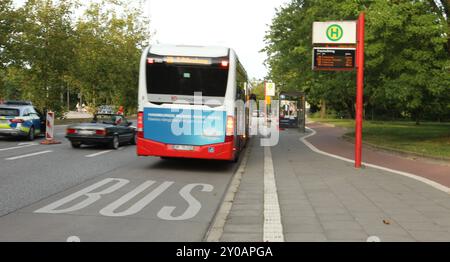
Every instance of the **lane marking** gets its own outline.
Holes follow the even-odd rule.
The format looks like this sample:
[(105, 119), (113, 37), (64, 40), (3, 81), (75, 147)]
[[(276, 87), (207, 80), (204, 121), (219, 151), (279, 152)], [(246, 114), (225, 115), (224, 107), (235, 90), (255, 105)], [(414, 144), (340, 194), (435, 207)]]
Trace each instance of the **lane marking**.
[(231, 210), (235, 196), (239, 188), (241, 180), (245, 170), (247, 164), (251, 149), (251, 144), (248, 144), (247, 149), (238, 169), (235, 173), (231, 181), (225, 196), (211, 225), (204, 239), (208, 242), (219, 242), (222, 236), (225, 224), (228, 216)]
[(16, 149), (24, 148), (37, 145), (36, 143), (21, 143), (19, 144), (18, 145), (18, 146), (6, 148), (1, 148), (0, 151), (6, 151)]
[(30, 157), (43, 154), (54, 152), (51, 150), (46, 150), (48, 151), (43, 151), (27, 154), (14, 157), (7, 158), (4, 160), (14, 160), (24, 158)]
[(66, 242), (81, 242), (81, 239), (77, 236), (71, 236), (67, 238)]
[[(377, 169), (400, 175), (411, 178), (424, 183), (448, 194), (450, 194), (450, 188), (429, 179), (410, 173), (392, 169), (364, 162), (362, 162), (363, 165)], [(313, 151), (320, 154), (324, 155), (344, 161), (351, 163), (354, 163), (354, 160), (343, 157), (325, 152), (320, 150), (310, 143), (311, 142), (306, 141), (306, 138), (314, 136), (317, 132), (311, 128), (307, 127), (305, 128), (313, 132), (310, 134), (300, 138), (301, 143), (302, 142)]]
[(27, 145), (37, 145), (37, 143), (31, 142), (22, 142), (24, 143), (19, 143), (18, 146)]
[(275, 177), (273, 164), (270, 147), (266, 146), (264, 149), (264, 215), (263, 238), (263, 242), (284, 242), (283, 228), (281, 221), (281, 215), (278, 197)]
[(84, 157), (90, 158), (105, 154), (110, 152), (114, 150), (104, 150), (106, 151), (102, 151), (95, 153), (87, 155)]

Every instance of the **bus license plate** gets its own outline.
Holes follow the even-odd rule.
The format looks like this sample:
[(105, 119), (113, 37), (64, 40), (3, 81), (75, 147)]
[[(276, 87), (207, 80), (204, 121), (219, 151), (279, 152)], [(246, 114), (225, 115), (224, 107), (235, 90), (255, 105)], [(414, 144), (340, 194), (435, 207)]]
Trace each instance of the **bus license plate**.
[(173, 145), (173, 149), (176, 150), (188, 151), (192, 151), (194, 150), (194, 146), (184, 145)]

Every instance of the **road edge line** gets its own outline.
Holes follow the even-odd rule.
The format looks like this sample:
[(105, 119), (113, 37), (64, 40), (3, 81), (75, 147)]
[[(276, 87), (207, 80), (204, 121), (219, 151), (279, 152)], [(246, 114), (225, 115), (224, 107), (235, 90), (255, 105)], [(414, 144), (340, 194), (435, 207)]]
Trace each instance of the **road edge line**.
[(222, 236), (226, 221), (231, 210), (235, 196), (238, 191), (241, 182), (242, 176), (245, 171), (250, 153), (252, 144), (250, 140), (247, 146), (244, 156), (228, 187), (227, 191), (217, 212), (204, 238), (205, 242), (219, 242)]
[[(434, 188), (444, 192), (450, 195), (450, 188), (447, 187), (439, 183), (423, 177), (410, 173), (393, 169), (388, 168), (364, 162), (362, 164), (369, 167), (385, 171), (410, 178), (415, 180), (426, 184)], [(354, 160), (343, 157), (329, 153), (323, 151), (317, 148), (305, 139), (313, 136), (317, 133), (314, 129), (307, 127), (305, 128), (312, 131), (311, 134), (301, 137), (300, 140), (302, 142), (309, 148), (313, 151), (320, 154), (324, 155), (344, 161), (351, 163), (354, 163)]]

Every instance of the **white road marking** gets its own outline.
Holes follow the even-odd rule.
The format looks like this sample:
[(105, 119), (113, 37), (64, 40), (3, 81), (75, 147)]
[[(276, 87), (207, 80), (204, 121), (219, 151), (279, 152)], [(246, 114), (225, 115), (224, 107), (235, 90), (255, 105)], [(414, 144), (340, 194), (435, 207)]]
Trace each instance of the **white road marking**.
[[(101, 199), (105, 195), (110, 194), (121, 188), (130, 182), (129, 180), (117, 178), (107, 178), (81, 190), (34, 211), (34, 213), (42, 213), (57, 214), (68, 213), (80, 210), (89, 206)], [(128, 206), (131, 201), (156, 183), (156, 181), (148, 180), (138, 186), (134, 189), (100, 210), (99, 213), (104, 216), (115, 217), (131, 216), (139, 212), (173, 185), (176, 182), (168, 181), (164, 181), (150, 192), (125, 210), (116, 212), (117, 209), (122, 209), (122, 206)], [(192, 190), (196, 188), (201, 187), (200, 191), (205, 192), (212, 192), (214, 188), (211, 184), (203, 184), (195, 183), (186, 185), (179, 191), (179, 195), (188, 203), (188, 206), (182, 214), (174, 216), (174, 212), (178, 206), (163, 206), (157, 214), (158, 217), (164, 220), (177, 221), (190, 219), (196, 216), (202, 207), (201, 203), (192, 195)], [(115, 183), (99, 192), (97, 188), (102, 188), (111, 182)], [(67, 203), (72, 203), (72, 206), (67, 207)], [(78, 199), (81, 200), (76, 203), (74, 202)], [(63, 205), (66, 208), (60, 209)], [(184, 205), (178, 208), (183, 208)]]
[(71, 236), (67, 238), (67, 242), (81, 242), (81, 239), (77, 236)]
[(19, 143), (18, 146), (27, 145), (37, 145), (37, 143), (31, 142), (25, 142), (23, 143)]
[(18, 145), (18, 146), (6, 148), (1, 148), (0, 151), (4, 151), (16, 149), (24, 148), (37, 145), (36, 143), (21, 143), (19, 144)]
[[(396, 174), (408, 177), (424, 183), (446, 193), (450, 195), (450, 188), (436, 182), (420, 176), (405, 172), (384, 167), (364, 162), (362, 164), (366, 166)], [(354, 163), (354, 160), (343, 157), (325, 152), (320, 150), (310, 143), (311, 142), (306, 141), (306, 138), (316, 135), (316, 130), (306, 127), (307, 129), (312, 131), (312, 133), (306, 136), (300, 138), (300, 141), (304, 143), (307, 146), (313, 151), (320, 154), (324, 155), (344, 161), (351, 163)]]
[(377, 236), (371, 236), (367, 238), (367, 242), (381, 242), (381, 239)]
[[(101, 199), (103, 195), (109, 194), (124, 186), (130, 182), (130, 181), (126, 179), (114, 178), (107, 178), (74, 193), (59, 200), (39, 209), (34, 211), (34, 213), (42, 213), (57, 214), (73, 212), (84, 208), (88, 206)], [(57, 209), (68, 203), (72, 202), (78, 198), (82, 198), (82, 201), (72, 205), (63, 209)], [(111, 183), (111, 181), (115, 183), (106, 188), (100, 191), (91, 192), (106, 185)]]
[(215, 217), (205, 238), (207, 242), (219, 242), (223, 232), (226, 221), (232, 207), (235, 196), (239, 188), (240, 183), (246, 167), (251, 150), (249, 145), (242, 160), (238, 169), (234, 175), (231, 181), (224, 199)]
[(93, 154), (87, 155), (84, 157), (90, 158), (105, 154), (110, 152), (114, 150), (104, 150), (106, 151), (101, 151)]
[(270, 147), (264, 147), (264, 215), (263, 238), (263, 242), (284, 242), (283, 228), (281, 221), (281, 214), (279, 204), (276, 184), (273, 164)]
[(165, 206), (158, 212), (157, 216), (164, 220), (176, 221), (187, 220), (192, 218), (196, 216), (202, 207), (201, 202), (196, 199), (192, 194), (192, 190), (197, 187), (202, 187), (201, 192), (212, 192), (214, 188), (211, 184), (192, 183), (194, 184), (189, 184), (185, 186), (179, 191), (179, 195), (188, 203), (188, 208), (180, 215), (176, 216), (172, 215), (177, 207), (175, 206)]
[(4, 160), (14, 160), (24, 158), (30, 157), (43, 154), (54, 152), (51, 150), (46, 150), (48, 151), (43, 151), (27, 154), (14, 157), (7, 158)]

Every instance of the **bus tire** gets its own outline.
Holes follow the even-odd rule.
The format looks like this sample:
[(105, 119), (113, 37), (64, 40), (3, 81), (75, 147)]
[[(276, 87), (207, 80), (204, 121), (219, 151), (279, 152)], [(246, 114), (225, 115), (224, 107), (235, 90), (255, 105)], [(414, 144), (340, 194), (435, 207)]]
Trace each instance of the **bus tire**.
[(233, 163), (237, 163), (239, 160), (240, 152), (236, 152), (235, 157), (230, 161)]

